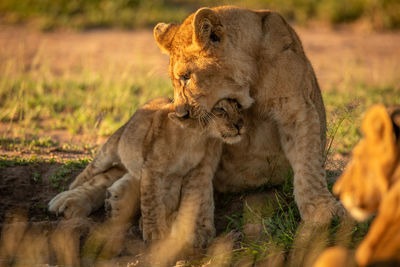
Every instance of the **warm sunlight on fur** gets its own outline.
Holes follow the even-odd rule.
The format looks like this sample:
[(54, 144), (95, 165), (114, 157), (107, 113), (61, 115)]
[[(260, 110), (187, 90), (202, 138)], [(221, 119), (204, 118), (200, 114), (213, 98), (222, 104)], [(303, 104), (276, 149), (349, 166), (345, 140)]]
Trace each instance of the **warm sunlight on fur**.
[(300, 39), (294, 30), (279, 13), (267, 10), (253, 10), (230, 6), (222, 6), (211, 8), (201, 8), (189, 16), (181, 23), (159, 23), (154, 29), (154, 36), (160, 49), (170, 56), (169, 74), (174, 88), (174, 101), (176, 105), (176, 114), (181, 117), (206, 117), (219, 100), (225, 98), (237, 100), (243, 106), (247, 131), (246, 137), (235, 145), (225, 145), (221, 163), (214, 177), (214, 187), (220, 191), (237, 191), (270, 183), (281, 183), (283, 175), (290, 169), (288, 160), (294, 172), (294, 196), (303, 220), (321, 223), (327, 222), (335, 215), (343, 215), (343, 208), (333, 197), (327, 187), (323, 159), (323, 152), (325, 148), (326, 116), (320, 89), (312, 67), (305, 54)]

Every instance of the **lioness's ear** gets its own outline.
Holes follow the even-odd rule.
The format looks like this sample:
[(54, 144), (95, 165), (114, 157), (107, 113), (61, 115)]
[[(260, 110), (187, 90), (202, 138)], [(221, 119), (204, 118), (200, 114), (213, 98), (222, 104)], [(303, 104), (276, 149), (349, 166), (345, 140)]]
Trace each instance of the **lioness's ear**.
[(172, 112), (168, 114), (168, 118), (178, 125), (183, 128), (193, 128), (196, 126), (196, 122), (194, 119), (190, 118), (183, 118), (178, 116), (175, 112)]
[(214, 47), (220, 45), (224, 41), (225, 37), (225, 29), (221, 23), (219, 16), (216, 12), (208, 8), (200, 8), (195, 14), (193, 20), (193, 25), (192, 23), (194, 33), (193, 34), (193, 41), (198, 44), (202, 48), (206, 48), (214, 46)]
[(388, 113), (386, 109), (383, 105), (373, 105), (366, 113), (364, 119), (362, 123), (362, 131), (365, 137), (367, 142), (376, 149), (380, 150), (388, 156), (395, 152), (395, 135), (393, 129), (393, 125)]
[(168, 24), (162, 23), (158, 23), (154, 28), (153, 32), (154, 36), (155, 39), (162, 52), (169, 54), (171, 50), (171, 46), (173, 38), (179, 26), (177, 24), (173, 23)]

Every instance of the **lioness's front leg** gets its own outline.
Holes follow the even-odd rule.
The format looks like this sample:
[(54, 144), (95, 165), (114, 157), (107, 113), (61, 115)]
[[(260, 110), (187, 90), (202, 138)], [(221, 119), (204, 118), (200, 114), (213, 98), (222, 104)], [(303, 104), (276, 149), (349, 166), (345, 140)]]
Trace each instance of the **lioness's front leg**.
[(309, 100), (298, 97), (286, 97), (274, 100), (273, 114), (277, 122), (283, 149), (294, 171), (294, 196), (302, 218), (305, 221), (320, 223), (326, 223), (335, 215), (341, 215), (344, 211), (341, 205), (337, 202), (328, 189), (325, 174), (323, 153), (324, 151), (323, 142), (325, 133), (321, 133), (321, 123), (325, 123), (319, 117), (316, 109), (313, 103)]

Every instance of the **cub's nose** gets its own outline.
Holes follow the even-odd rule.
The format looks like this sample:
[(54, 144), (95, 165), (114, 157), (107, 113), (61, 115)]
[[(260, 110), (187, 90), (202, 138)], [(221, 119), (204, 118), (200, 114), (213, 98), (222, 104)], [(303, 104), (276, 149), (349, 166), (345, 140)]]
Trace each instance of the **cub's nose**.
[(243, 127), (244, 125), (244, 123), (243, 119), (239, 119), (235, 124), (234, 122), (234, 125), (239, 132)]
[(175, 112), (177, 116), (184, 119), (189, 118), (189, 109), (188, 105), (184, 104), (183, 105), (179, 105), (175, 107)]

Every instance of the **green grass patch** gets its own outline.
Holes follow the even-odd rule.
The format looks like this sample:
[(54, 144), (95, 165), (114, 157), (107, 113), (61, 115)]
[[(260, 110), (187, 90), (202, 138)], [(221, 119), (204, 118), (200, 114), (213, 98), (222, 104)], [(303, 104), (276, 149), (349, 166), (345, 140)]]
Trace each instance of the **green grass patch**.
[(66, 161), (49, 179), (50, 184), (51, 183), (52, 187), (59, 190), (60, 191), (64, 191), (65, 189), (65, 185), (68, 181), (69, 180), (67, 176), (68, 175), (75, 171), (85, 168), (89, 162), (89, 160), (87, 159), (79, 159), (77, 160), (72, 160)]
[(35, 155), (28, 158), (24, 157), (25, 158), (19, 157), (9, 157), (5, 155), (0, 155), (0, 170), (7, 167), (11, 167), (25, 165), (36, 165), (45, 161), (44, 159), (36, 156)]
[(328, 147), (331, 141), (332, 143), (329, 153), (337, 153), (348, 154), (361, 137), (359, 129), (365, 111), (373, 104), (383, 104), (387, 106), (394, 105), (400, 103), (400, 88), (396, 86), (373, 87), (364, 85), (358, 85), (347, 91), (332, 90), (327, 92), (323, 92), (324, 100), (326, 107), (328, 122)]
[[(118, 75), (111, 73), (102, 76), (93, 74), (83, 74), (78, 77), (57, 77), (44, 72), (38, 75), (33, 73), (16, 75), (5, 72), (0, 74), (0, 121), (9, 124), (7, 131), (17, 131), (16, 135), (24, 137), (28, 135), (36, 135), (38, 129), (50, 130), (59, 129), (67, 129), (71, 134), (82, 133), (99, 136), (110, 135), (119, 127), (126, 122), (138, 107), (154, 97), (172, 96), (172, 88), (169, 78), (150, 77), (148, 73), (136, 73), (131, 75), (127, 72), (123, 72)], [(44, 145), (53, 145), (50, 140), (43, 140), (37, 139), (33, 146)], [(7, 141), (3, 139), (0, 143), (4, 145)]]
[(0, 137), (0, 148), (4, 150), (15, 151), (19, 151), (23, 149), (27, 149), (33, 151), (39, 150), (43, 148), (53, 148), (59, 146), (59, 143), (53, 140), (49, 137), (41, 137), (30, 139), (12, 138), (6, 137), (2, 136), (4, 137)]

